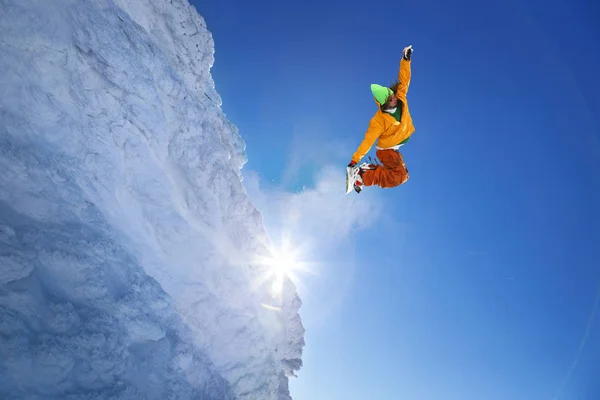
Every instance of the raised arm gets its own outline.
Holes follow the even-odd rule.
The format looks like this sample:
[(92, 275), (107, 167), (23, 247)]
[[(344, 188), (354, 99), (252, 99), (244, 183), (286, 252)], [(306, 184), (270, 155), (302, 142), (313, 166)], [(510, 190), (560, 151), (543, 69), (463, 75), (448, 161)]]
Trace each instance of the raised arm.
[(400, 66), (399, 70), (398, 77), (399, 84), (397, 90), (397, 95), (406, 96), (409, 88), (411, 76), (411, 66), (412, 46), (407, 46), (403, 51), (403, 56), (400, 62)]

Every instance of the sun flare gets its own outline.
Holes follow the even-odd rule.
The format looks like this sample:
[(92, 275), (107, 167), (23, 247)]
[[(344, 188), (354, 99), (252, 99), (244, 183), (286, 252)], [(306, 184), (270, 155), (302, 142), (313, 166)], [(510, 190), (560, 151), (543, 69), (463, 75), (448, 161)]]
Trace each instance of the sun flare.
[(311, 272), (308, 268), (308, 264), (304, 259), (305, 254), (300, 246), (294, 246), (289, 237), (284, 236), (279, 245), (270, 244), (269, 249), (269, 256), (265, 257), (259, 257), (254, 260), (256, 264), (266, 268), (261, 280), (263, 282), (270, 282), (271, 295), (274, 297), (280, 297), (284, 287), (284, 283), (288, 278), (296, 285), (300, 284), (298, 273), (302, 271), (307, 272)]
[(296, 270), (300, 269), (300, 262), (297, 257), (290, 249), (283, 248), (281, 249), (274, 249), (272, 258), (268, 260), (268, 265), (271, 267), (274, 277), (272, 285), (272, 290), (274, 293), (278, 293), (282, 291), (284, 278), (287, 277), (293, 280), (296, 278), (295, 273)]

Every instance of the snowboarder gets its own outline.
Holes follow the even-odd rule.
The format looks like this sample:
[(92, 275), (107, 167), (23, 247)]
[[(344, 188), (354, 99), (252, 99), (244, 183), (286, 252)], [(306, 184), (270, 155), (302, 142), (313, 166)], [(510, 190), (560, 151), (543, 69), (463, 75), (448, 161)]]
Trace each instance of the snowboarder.
[[(401, 185), (407, 181), (409, 177), (404, 160), (398, 149), (408, 141), (415, 130), (408, 107), (407, 94), (411, 76), (411, 58), (413, 50), (412, 45), (403, 49), (403, 55), (400, 61), (398, 80), (388, 87), (375, 84), (371, 84), (371, 91), (379, 108), (371, 120), (362, 142), (352, 157), (347, 167), (346, 186), (346, 194), (354, 189), (359, 194), (363, 186), (369, 186), (378, 185), (383, 188), (389, 188)], [(377, 140), (376, 156), (381, 163), (365, 163), (358, 165), (360, 161), (369, 151)]]

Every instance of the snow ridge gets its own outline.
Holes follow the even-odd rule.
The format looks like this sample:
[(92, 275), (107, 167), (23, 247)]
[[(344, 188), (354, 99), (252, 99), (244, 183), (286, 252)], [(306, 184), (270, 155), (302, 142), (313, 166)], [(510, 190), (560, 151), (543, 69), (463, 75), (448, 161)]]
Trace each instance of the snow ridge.
[(60, 2), (0, 0), (0, 159), (0, 398), (89, 399), (291, 399), (287, 380), (302, 366), (303, 328), (298, 311), (301, 304), (292, 281), (286, 280), (281, 294), (272, 293), (268, 268), (252, 260), (269, 254), (269, 239), (263, 228), (261, 216), (248, 199), (240, 177), (246, 159), (243, 139), (221, 110), (221, 102), (210, 73), (214, 60), (214, 43), (202, 17), (185, 0), (64, 0)]

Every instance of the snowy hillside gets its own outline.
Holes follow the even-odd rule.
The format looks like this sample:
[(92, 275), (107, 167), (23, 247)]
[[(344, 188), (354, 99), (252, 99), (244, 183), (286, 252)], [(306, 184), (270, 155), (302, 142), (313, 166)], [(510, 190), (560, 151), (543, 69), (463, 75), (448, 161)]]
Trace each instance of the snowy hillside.
[(300, 302), (293, 284), (285, 278), (282, 287), (272, 266), (255, 260), (272, 256), (259, 213), (252, 207), (241, 181), (241, 169), (245, 161), (244, 142), (225, 117), (209, 71), (213, 62), (213, 41), (202, 17), (184, 0), (0, 0), (0, 253), (0, 399), (289, 399), (288, 378), (300, 367), (304, 332), (298, 312)]

